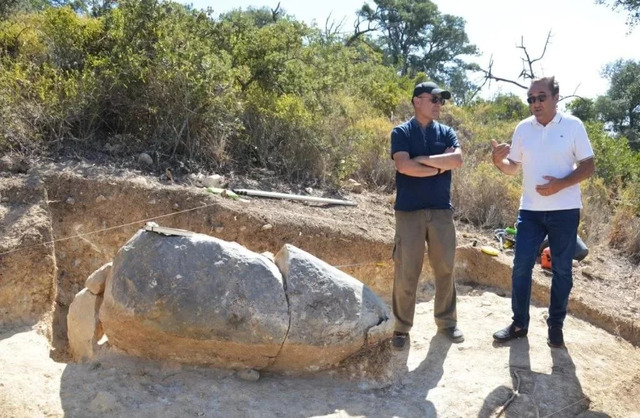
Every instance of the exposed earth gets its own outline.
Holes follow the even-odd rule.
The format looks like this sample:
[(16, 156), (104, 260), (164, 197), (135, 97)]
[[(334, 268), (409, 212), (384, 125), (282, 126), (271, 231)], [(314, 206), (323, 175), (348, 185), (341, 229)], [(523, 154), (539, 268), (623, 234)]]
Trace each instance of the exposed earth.
[[(347, 199), (357, 202), (355, 207), (255, 198), (242, 202), (209, 193), (182, 178), (167, 179), (81, 164), (37, 166), (25, 174), (7, 171), (0, 176), (0, 184), (28, 183), (30, 190), (45, 190), (46, 201), (38, 211), (23, 209), (32, 206), (17, 201), (21, 193), (0, 194), (0, 262), (5, 273), (0, 276), (0, 285), (10, 272), (25, 282), (32, 280), (34, 260), (47, 257), (55, 259), (54, 309), (44, 309), (35, 321), (0, 321), (0, 417), (91, 416), (181, 417), (186, 416), (318, 416), (487, 417), (491, 416), (534, 417), (640, 417), (640, 268), (606, 247), (592, 247), (589, 256), (576, 266), (565, 335), (567, 349), (552, 349), (546, 346), (545, 307), (550, 276), (536, 265), (531, 327), (528, 338), (501, 345), (492, 343), (491, 333), (509, 324), (510, 312), (508, 273), (511, 257), (507, 252), (493, 258), (477, 250), (482, 245), (498, 245), (489, 232), (458, 223), (459, 265), (456, 270), (459, 295), (458, 320), (466, 338), (462, 344), (452, 344), (436, 331), (433, 316), (433, 285), (425, 268), (410, 347), (398, 352), (385, 343), (344, 361), (337, 369), (309, 375), (285, 375), (262, 373), (256, 382), (254, 374), (129, 357), (104, 343), (96, 358), (82, 364), (72, 362), (66, 347), (66, 309), (90, 273), (112, 258), (116, 250), (150, 218), (161, 225), (189, 229), (239, 243), (256, 252), (277, 252), (284, 243), (294, 244), (360, 279), (389, 303), (392, 265), (390, 260), (394, 221), (391, 195), (366, 192), (360, 194), (285, 187), (265, 174), (255, 180), (231, 179), (229, 187), (256, 189)], [(56, 239), (55, 246), (42, 246), (43, 255), (33, 256), (37, 244)], [(34, 226), (48, 221), (51, 236)], [(38, 265), (45, 272), (52, 268)]]

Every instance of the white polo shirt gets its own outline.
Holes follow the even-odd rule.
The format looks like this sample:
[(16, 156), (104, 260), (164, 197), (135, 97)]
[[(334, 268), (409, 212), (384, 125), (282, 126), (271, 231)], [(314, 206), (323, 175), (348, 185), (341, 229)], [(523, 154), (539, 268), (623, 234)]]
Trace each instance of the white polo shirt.
[(578, 162), (591, 158), (594, 154), (583, 123), (577, 118), (571, 115), (558, 112), (550, 123), (544, 126), (537, 122), (534, 116), (529, 117), (518, 124), (513, 135), (510, 153), (508, 159), (522, 165), (523, 177), (523, 193), (521, 199), (520, 209), (536, 211), (549, 211), (582, 208), (580, 185), (576, 184), (549, 196), (542, 196), (535, 191), (536, 186), (548, 183), (542, 176), (552, 176), (558, 178), (563, 178), (569, 175), (577, 166)]

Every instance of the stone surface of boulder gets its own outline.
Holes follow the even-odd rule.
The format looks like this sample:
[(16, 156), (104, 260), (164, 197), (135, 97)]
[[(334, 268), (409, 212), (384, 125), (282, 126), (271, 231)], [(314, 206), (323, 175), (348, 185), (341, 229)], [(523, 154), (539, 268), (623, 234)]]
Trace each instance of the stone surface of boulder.
[(315, 371), (331, 367), (365, 347), (390, 337), (392, 330), (391, 316), (385, 303), (361, 282), (306, 252), (286, 244), (273, 261), (242, 246), (205, 235), (167, 236), (154, 232), (140, 231), (118, 251), (109, 275), (105, 266), (100, 269), (107, 279), (100, 319), (111, 344), (134, 355), (190, 363), (208, 364), (226, 368), (302, 372)]
[(272, 362), (280, 350), (289, 326), (289, 314), (281, 274), (275, 265), (265, 257), (250, 251), (238, 244), (226, 242), (210, 236), (198, 234), (191, 236), (166, 236), (152, 232), (140, 231), (118, 251), (113, 262), (112, 274), (107, 281), (103, 306), (100, 312), (100, 319), (111, 344), (135, 355), (231, 368), (264, 368)]
[(291, 323), (287, 339), (271, 370), (298, 370), (315, 371), (333, 366), (365, 346), (389, 337), (392, 331), (392, 322), (386, 304), (361, 282), (310, 254), (287, 243), (275, 257), (275, 261), (284, 277), (290, 309)]

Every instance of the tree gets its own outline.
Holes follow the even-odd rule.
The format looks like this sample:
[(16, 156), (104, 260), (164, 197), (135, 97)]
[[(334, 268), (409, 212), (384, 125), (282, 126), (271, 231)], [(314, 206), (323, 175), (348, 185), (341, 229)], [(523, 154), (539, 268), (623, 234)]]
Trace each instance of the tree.
[(597, 116), (597, 112), (595, 106), (595, 101), (591, 99), (585, 98), (577, 98), (571, 102), (566, 105), (567, 109), (572, 114), (580, 119), (585, 122), (591, 121), (595, 121)]
[(373, 23), (381, 33), (380, 42), (390, 64), (399, 69), (401, 74), (405, 76), (408, 72), (410, 56), (421, 44), (425, 37), (427, 30), (433, 28), (435, 18), (438, 13), (437, 6), (428, 0), (374, 0), (377, 6), (375, 10), (366, 3), (358, 13), (364, 20)]
[(479, 67), (475, 64), (466, 63), (461, 57), (467, 55), (476, 55), (478, 51), (476, 46), (469, 44), (469, 39), (464, 30), (465, 22), (463, 18), (451, 15), (437, 15), (432, 29), (424, 32), (424, 48), (419, 56), (417, 53), (409, 57), (410, 68), (411, 74), (420, 71), (428, 73), (433, 80), (446, 85), (454, 92), (454, 101), (457, 97), (461, 102), (465, 102), (472, 97), (465, 97), (476, 88), (469, 80), (466, 74), (467, 71), (478, 71)]
[(640, 22), (640, 0), (613, 0), (609, 1), (605, 0), (596, 0), (596, 4), (605, 4), (610, 3), (610, 7), (614, 10), (621, 9), (619, 8), (626, 10), (629, 14), (627, 21), (627, 25), (632, 28)]
[(231, 58), (232, 65), (237, 74), (236, 79), (242, 91), (246, 91), (254, 84), (258, 84), (261, 88), (281, 94), (291, 92), (299, 75), (291, 66), (302, 58), (302, 52), (304, 48), (304, 40), (310, 35), (311, 31), (306, 25), (263, 8), (244, 11), (238, 10), (223, 15), (216, 29), (215, 37), (218, 47), (228, 53)]
[(600, 96), (596, 101), (596, 110), (600, 119), (610, 126), (614, 133), (627, 137), (633, 150), (640, 150), (640, 62), (619, 60), (604, 67), (603, 74), (610, 82), (610, 86), (605, 96)]
[[(418, 72), (424, 72), (430, 78), (438, 82), (453, 86), (464, 91), (457, 91), (457, 96), (461, 97), (465, 90), (469, 90), (471, 85), (466, 76), (466, 70), (476, 69), (473, 65), (465, 63), (461, 57), (465, 55), (477, 55), (478, 51), (475, 45), (470, 44), (465, 29), (465, 21), (461, 17), (440, 14), (436, 5), (428, 0), (374, 0), (376, 7), (365, 4), (358, 13), (358, 18), (354, 35), (346, 43), (351, 44), (356, 39), (367, 33), (380, 33), (376, 39), (377, 45), (384, 54), (386, 62), (396, 68), (402, 76), (414, 77)], [(365, 29), (359, 28), (362, 23), (368, 23)]]
[(8, 18), (11, 14), (22, 11), (42, 10), (45, 6), (51, 3), (47, 0), (0, 0), (0, 20)]

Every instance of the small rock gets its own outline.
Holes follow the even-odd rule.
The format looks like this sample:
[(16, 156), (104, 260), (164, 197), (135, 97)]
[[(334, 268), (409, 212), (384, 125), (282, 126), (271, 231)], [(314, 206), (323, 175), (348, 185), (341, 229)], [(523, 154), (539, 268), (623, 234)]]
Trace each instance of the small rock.
[(242, 226), (238, 229), (241, 231), (242, 231), (246, 230), (246, 226)]
[(153, 165), (153, 160), (151, 156), (149, 154), (145, 153), (140, 153), (137, 158), (139, 163), (142, 165), (149, 166)]
[(256, 370), (252, 369), (247, 369), (239, 371), (238, 371), (237, 375), (240, 379), (254, 382), (258, 381), (260, 377), (260, 373)]
[(164, 178), (165, 176), (166, 180), (172, 182), (172, 183), (175, 182), (175, 181), (172, 169), (170, 168), (166, 168), (165, 171)]
[(220, 233), (223, 232), (224, 228), (225, 227), (219, 226), (217, 227), (214, 228), (214, 229), (216, 233)]
[(71, 205), (75, 204), (75, 199), (72, 197), (70, 197), (66, 199), (66, 203)]
[(200, 173), (196, 174), (193, 173), (188, 176), (191, 183), (191, 184), (199, 187), (203, 187), (203, 182), (205, 177), (204, 175)]
[(572, 262), (572, 266), (575, 268), (579, 266), (579, 262), (577, 260), (573, 260)]
[(25, 173), (29, 171), (29, 163), (24, 159), (20, 157), (13, 157), (8, 155), (4, 155), (0, 160), (0, 171), (6, 171), (16, 173)]
[(105, 288), (105, 284), (108, 276), (110, 275), (112, 267), (112, 262), (108, 262), (102, 266), (97, 270), (90, 275), (85, 282), (85, 286), (92, 294), (97, 295), (103, 295)]
[(76, 361), (82, 361), (93, 358), (98, 349), (98, 342), (103, 334), (102, 327), (98, 317), (103, 298), (95, 295), (85, 288), (76, 295), (69, 308), (69, 312), (67, 316), (67, 334), (71, 353)]
[(96, 203), (102, 202), (107, 200), (105, 196), (101, 195), (99, 195), (96, 199)]
[(269, 230), (273, 228), (274, 227), (270, 224), (267, 224), (263, 225), (261, 229), (264, 230)]
[(592, 268), (587, 267), (582, 269), (582, 275), (591, 280), (603, 280), (603, 278), (595, 272)]
[(305, 192), (310, 195), (313, 193), (313, 188), (309, 187), (307, 187), (306, 189), (305, 187)]
[(343, 187), (347, 190), (358, 194), (363, 192), (363, 185), (355, 180), (353, 179), (348, 179), (346, 183)]
[(221, 187), (224, 183), (224, 177), (220, 175), (216, 174), (205, 177), (205, 178), (202, 179), (202, 184), (206, 187)]
[(6, 155), (0, 158), (0, 171), (12, 171), (14, 163), (12, 158), (8, 155)]

